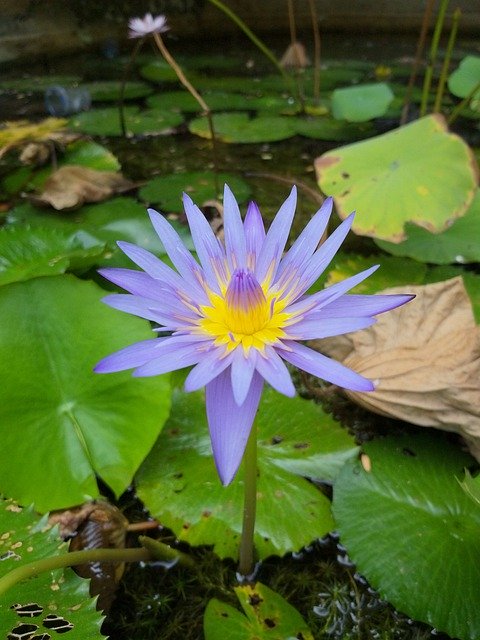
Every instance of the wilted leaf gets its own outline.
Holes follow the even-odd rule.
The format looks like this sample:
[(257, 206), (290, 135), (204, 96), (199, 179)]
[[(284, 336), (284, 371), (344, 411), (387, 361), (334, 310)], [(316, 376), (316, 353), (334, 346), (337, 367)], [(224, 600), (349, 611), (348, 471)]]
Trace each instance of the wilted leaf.
[(417, 425), (434, 427), (459, 433), (466, 439), (473, 454), (480, 460), (480, 334), (475, 322), (469, 298), (460, 277), (424, 286), (398, 287), (385, 290), (386, 293), (411, 292), (417, 297), (408, 304), (379, 317), (377, 323), (368, 329), (350, 335), (326, 339), (317, 343), (322, 350), (375, 382), (377, 388), (371, 393), (347, 392), (350, 397), (361, 405), (381, 415), (392, 416)]
[(133, 188), (134, 184), (123, 177), (121, 173), (109, 171), (99, 171), (85, 167), (74, 165), (68, 165), (60, 168), (51, 175), (45, 183), (43, 192), (38, 196), (31, 197), (36, 204), (49, 205), (58, 210), (72, 209), (80, 206), (85, 203), (99, 202), (108, 198), (114, 194), (126, 191)]
[(24, 120), (12, 122), (5, 122), (0, 130), (0, 148), (5, 147), (9, 148), (25, 141), (40, 140), (48, 139), (53, 133), (65, 128), (68, 120), (56, 118), (48, 118), (40, 122), (34, 123)]

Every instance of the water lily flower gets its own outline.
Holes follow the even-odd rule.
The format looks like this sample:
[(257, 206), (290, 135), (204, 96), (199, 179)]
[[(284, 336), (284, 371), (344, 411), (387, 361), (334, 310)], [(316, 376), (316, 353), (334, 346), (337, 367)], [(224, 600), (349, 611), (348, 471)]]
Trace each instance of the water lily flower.
[(161, 33), (168, 30), (167, 21), (165, 15), (158, 15), (154, 17), (151, 13), (146, 13), (143, 18), (136, 17), (130, 19), (128, 24), (129, 28), (129, 38), (141, 38), (154, 33)]
[(133, 376), (151, 376), (193, 366), (185, 381), (185, 391), (194, 391), (206, 386), (206, 407), (214, 458), (221, 481), (226, 485), (231, 482), (240, 464), (259, 403), (264, 381), (286, 396), (294, 396), (295, 390), (285, 362), (342, 387), (358, 391), (373, 391), (373, 383), (345, 366), (298, 342), (347, 333), (368, 327), (375, 322), (374, 315), (393, 309), (411, 299), (410, 295), (347, 295), (348, 291), (376, 270), (377, 265), (311, 295), (305, 294), (331, 261), (351, 227), (353, 213), (318, 247), (332, 211), (332, 198), (327, 199), (288, 251), (283, 255), (296, 207), (296, 188), (291, 191), (266, 233), (259, 209), (252, 201), (243, 221), (236, 201), (229, 187), (224, 188), (224, 244), (217, 239), (204, 215), (188, 196), (184, 194), (184, 206), (199, 261), (193, 257), (169, 222), (155, 210), (149, 210), (151, 221), (175, 269), (170, 267), (146, 250), (126, 242), (118, 242), (119, 247), (143, 271), (109, 267), (99, 271), (103, 276), (130, 293), (109, 295), (103, 300), (110, 306), (157, 323), (162, 336), (133, 344), (103, 359), (94, 369), (101, 374), (135, 368)]

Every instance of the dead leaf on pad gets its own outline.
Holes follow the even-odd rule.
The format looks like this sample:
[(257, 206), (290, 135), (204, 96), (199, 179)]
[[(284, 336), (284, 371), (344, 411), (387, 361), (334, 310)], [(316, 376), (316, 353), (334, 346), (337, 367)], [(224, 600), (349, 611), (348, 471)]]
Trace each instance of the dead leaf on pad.
[(45, 183), (43, 192), (39, 195), (29, 197), (35, 204), (52, 206), (57, 210), (73, 209), (87, 203), (103, 201), (116, 193), (127, 191), (137, 186), (124, 178), (121, 173), (106, 171), (100, 171), (77, 165), (65, 165), (53, 173)]
[(315, 347), (374, 381), (377, 388), (371, 393), (346, 392), (349, 397), (359, 404), (376, 413), (397, 418), (421, 426), (429, 426), (459, 433), (465, 438), (473, 454), (480, 460), (480, 329), (475, 323), (471, 303), (461, 277), (429, 285), (391, 288), (381, 293), (414, 293), (417, 297), (408, 304), (379, 316), (376, 324), (366, 330), (315, 342)]

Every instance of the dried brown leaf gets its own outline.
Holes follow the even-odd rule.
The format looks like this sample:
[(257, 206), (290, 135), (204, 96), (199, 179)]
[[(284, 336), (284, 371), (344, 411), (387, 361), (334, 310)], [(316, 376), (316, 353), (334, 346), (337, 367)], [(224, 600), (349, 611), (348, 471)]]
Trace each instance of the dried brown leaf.
[(414, 293), (417, 297), (408, 304), (380, 316), (376, 324), (366, 330), (315, 342), (315, 347), (376, 382), (375, 391), (368, 393), (347, 391), (347, 395), (357, 403), (376, 413), (404, 420), (417, 425), (433, 427), (459, 433), (465, 438), (475, 456), (480, 460), (480, 330), (475, 321), (469, 297), (460, 278), (423, 286), (398, 287), (386, 290), (381, 293)]
[(123, 177), (121, 173), (106, 171), (100, 171), (77, 165), (65, 165), (53, 173), (45, 183), (43, 192), (37, 196), (32, 196), (31, 200), (37, 204), (51, 206), (57, 210), (74, 209), (85, 203), (98, 202), (106, 199), (117, 193), (132, 189), (135, 185)]

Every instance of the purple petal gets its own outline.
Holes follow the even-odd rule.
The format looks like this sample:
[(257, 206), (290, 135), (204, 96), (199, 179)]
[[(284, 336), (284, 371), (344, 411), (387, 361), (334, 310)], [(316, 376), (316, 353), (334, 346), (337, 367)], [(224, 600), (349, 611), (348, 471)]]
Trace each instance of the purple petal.
[(282, 274), (293, 269), (297, 270), (301, 265), (305, 264), (310, 260), (320, 241), (324, 233), (331, 215), (333, 203), (333, 199), (329, 196), (325, 201), (321, 207), (312, 218), (292, 246), (285, 255), (280, 263), (278, 275), (276, 281), (281, 288), (279, 281), (282, 279)]
[(218, 293), (220, 292), (218, 282), (226, 282), (227, 278), (226, 269), (226, 260), (224, 250), (214, 233), (205, 217), (198, 207), (194, 204), (189, 196), (184, 194), (183, 199), (185, 211), (187, 217), (196, 251), (205, 273), (206, 278), (209, 288)]
[(150, 208), (148, 212), (153, 226), (162, 242), (167, 253), (175, 267), (182, 277), (189, 282), (191, 286), (195, 288), (196, 292), (196, 299), (203, 304), (208, 304), (208, 298), (205, 293), (204, 286), (204, 276), (203, 271), (192, 255), (185, 246), (180, 236), (168, 221), (161, 214)]
[(386, 312), (407, 303), (415, 297), (414, 295), (404, 294), (395, 295), (391, 294), (383, 295), (361, 295), (352, 294), (348, 295), (343, 295), (336, 299), (330, 302), (319, 312), (322, 316), (332, 318), (360, 316), (371, 316)]
[(291, 397), (295, 396), (295, 388), (287, 368), (274, 349), (270, 346), (266, 346), (265, 351), (265, 355), (259, 353), (256, 364), (256, 368), (260, 375), (276, 390), (286, 396)]
[(212, 341), (203, 342), (199, 342), (187, 335), (167, 337), (155, 353), (151, 360), (136, 369), (133, 375), (137, 377), (152, 376), (161, 374), (179, 369), (196, 364), (203, 359), (205, 353), (210, 347)]
[(318, 278), (328, 266), (340, 247), (351, 228), (353, 222), (354, 214), (350, 214), (342, 223), (315, 252), (308, 262), (304, 266), (299, 276), (299, 282), (295, 289), (288, 292), (288, 296), (293, 300), (297, 298), (305, 292)]
[[(363, 317), (343, 318), (345, 317), (325, 318), (322, 315), (323, 309), (313, 318), (307, 314), (305, 319), (289, 326), (285, 330), (290, 340), (307, 340), (324, 338), (348, 333), (367, 328), (376, 322), (375, 318), (367, 317)], [(324, 310), (328, 310), (328, 305)]]
[(263, 381), (260, 375), (254, 374), (248, 394), (243, 404), (239, 407), (235, 401), (232, 388), (230, 371), (226, 369), (206, 386), (206, 406), (214, 459), (220, 479), (224, 485), (228, 485), (233, 479), (240, 465), (259, 403), (263, 386)]
[(265, 230), (262, 218), (258, 207), (255, 202), (250, 202), (247, 211), (244, 222), (244, 232), (246, 241), (247, 261), (247, 266), (251, 271), (255, 270), (256, 265), (265, 237)]
[(258, 259), (255, 274), (258, 280), (261, 284), (266, 279), (273, 282), (278, 265), (286, 244), (295, 212), (297, 192), (294, 186), (286, 201), (283, 203), (271, 224), (262, 247), (261, 253)]
[(127, 294), (112, 294), (102, 299), (102, 302), (113, 308), (157, 323), (169, 328), (171, 330), (176, 330), (179, 324), (179, 320), (162, 312), (159, 308), (160, 302), (138, 296)]
[(374, 386), (372, 382), (366, 378), (349, 369), (343, 365), (309, 348), (295, 342), (285, 342), (286, 349), (279, 349), (277, 346), (277, 352), (286, 360), (295, 366), (313, 375), (350, 390), (367, 392), (374, 390)]
[(246, 398), (250, 387), (255, 369), (255, 365), (257, 357), (257, 351), (251, 348), (247, 356), (242, 347), (238, 347), (234, 352), (231, 371), (231, 376), (232, 388), (235, 401), (238, 406), (242, 405)]
[(156, 356), (156, 351), (165, 338), (155, 338), (142, 341), (128, 346), (102, 359), (94, 368), (95, 373), (109, 373), (121, 371), (134, 368), (144, 364)]
[(147, 297), (152, 297), (160, 299), (170, 290), (166, 285), (152, 278), (145, 272), (122, 268), (102, 268), (97, 271), (102, 276), (132, 294)]
[(185, 391), (189, 392), (197, 390), (206, 385), (221, 373), (231, 364), (233, 357), (233, 352), (225, 356), (225, 347), (214, 348), (202, 358), (198, 364), (194, 367), (188, 375), (185, 381)]
[(165, 283), (174, 288), (183, 288), (184, 282), (182, 278), (172, 269), (150, 252), (136, 245), (122, 241), (116, 242), (120, 248), (133, 262), (139, 266), (150, 276), (154, 279)]
[(242, 268), (246, 267), (247, 257), (245, 235), (238, 204), (229, 187), (225, 184), (224, 191), (224, 234), (227, 259), (231, 272), (238, 268)]

